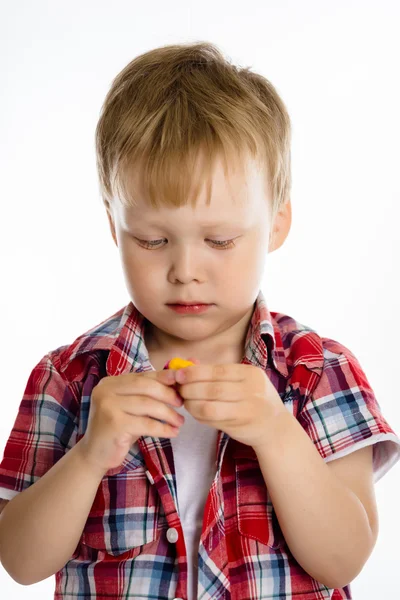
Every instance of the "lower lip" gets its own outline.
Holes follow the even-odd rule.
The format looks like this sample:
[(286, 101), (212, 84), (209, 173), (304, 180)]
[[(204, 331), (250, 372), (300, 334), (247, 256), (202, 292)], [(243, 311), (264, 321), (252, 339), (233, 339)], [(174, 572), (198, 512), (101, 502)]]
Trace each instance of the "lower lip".
[(203, 304), (188, 306), (190, 305), (168, 304), (169, 307), (176, 312), (182, 314), (198, 314), (203, 313), (209, 309), (212, 305), (208, 304)]

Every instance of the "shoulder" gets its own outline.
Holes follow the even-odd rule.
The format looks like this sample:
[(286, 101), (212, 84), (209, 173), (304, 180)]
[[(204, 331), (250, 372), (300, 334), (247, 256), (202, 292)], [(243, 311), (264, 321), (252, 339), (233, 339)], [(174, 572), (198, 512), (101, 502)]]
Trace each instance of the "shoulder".
[(328, 400), (330, 396), (337, 393), (346, 394), (346, 390), (351, 390), (356, 387), (361, 390), (365, 397), (372, 396), (371, 387), (357, 357), (345, 344), (335, 339), (325, 336), (308, 325), (283, 313), (271, 313), (274, 323), (276, 353), (284, 356), (288, 374), (287, 383), (287, 393), (291, 399), (298, 399), (297, 408), (300, 409), (308, 400), (323, 396)]
[(327, 337), (318, 332), (310, 326), (301, 322), (289, 315), (282, 313), (271, 312), (277, 327), (279, 331), (282, 343), (286, 356), (290, 359), (290, 363), (294, 366), (300, 362), (311, 367), (316, 367), (322, 370), (325, 368), (344, 364), (345, 363), (359, 363), (353, 352), (344, 344), (332, 338)]
[(289, 379), (296, 374), (294, 372), (299, 365), (301, 365), (311, 371), (318, 373), (322, 370), (324, 363), (324, 350), (323, 339), (315, 329), (284, 313), (270, 312), (274, 322), (275, 344), (275, 351), (284, 355), (288, 372)]
[(53, 369), (64, 379), (66, 383), (70, 383), (82, 381), (90, 373), (99, 373), (105, 369), (105, 361), (108, 354), (118, 339), (130, 313), (131, 303), (127, 306), (122, 308), (112, 315), (86, 331), (80, 335), (71, 343), (63, 345), (49, 351), (45, 358), (51, 363)]

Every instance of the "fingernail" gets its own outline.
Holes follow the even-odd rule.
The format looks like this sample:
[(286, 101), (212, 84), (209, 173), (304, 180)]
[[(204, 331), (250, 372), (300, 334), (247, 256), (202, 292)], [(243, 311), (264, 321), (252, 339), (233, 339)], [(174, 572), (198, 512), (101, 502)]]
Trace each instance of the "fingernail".
[(179, 370), (178, 369), (175, 373), (175, 380), (179, 383), (184, 383), (186, 379), (186, 374), (183, 369)]
[(167, 370), (166, 373), (166, 381), (170, 383), (175, 382), (175, 376), (174, 371), (170, 370)]

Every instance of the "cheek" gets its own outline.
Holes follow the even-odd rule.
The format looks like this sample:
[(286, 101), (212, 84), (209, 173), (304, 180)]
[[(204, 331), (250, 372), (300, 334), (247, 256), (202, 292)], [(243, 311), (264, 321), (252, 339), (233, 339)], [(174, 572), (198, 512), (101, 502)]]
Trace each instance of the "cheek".
[(221, 276), (226, 287), (235, 304), (237, 303), (241, 304), (248, 301), (249, 294), (252, 297), (257, 294), (264, 272), (267, 252), (259, 241), (255, 239), (250, 243), (243, 250), (235, 256), (235, 260), (224, 265), (224, 272)]
[(252, 273), (257, 275), (258, 273), (263, 272), (265, 264), (267, 259), (268, 251), (268, 239), (264, 234), (259, 232), (255, 232), (247, 249), (247, 253), (246, 258), (247, 263), (251, 269)]
[(244, 244), (243, 244), (239, 251), (234, 257), (232, 261), (229, 261), (228, 266), (230, 270), (232, 269), (237, 271), (239, 276), (243, 280), (247, 280), (252, 279), (254, 273), (258, 271), (258, 267), (260, 263), (264, 259), (261, 246), (258, 239), (255, 236)]
[(143, 269), (145, 264), (148, 262), (143, 255), (143, 250), (140, 249), (137, 244), (133, 239), (126, 235), (121, 241), (120, 248), (121, 259), (124, 264), (135, 270), (141, 268)]
[(130, 291), (136, 297), (147, 303), (156, 297), (162, 298), (165, 293), (165, 273), (156, 261), (143, 260), (142, 253), (131, 249), (127, 248), (121, 257), (125, 281)]
[(129, 253), (125, 253), (122, 258), (124, 270), (131, 279), (140, 284), (145, 284), (147, 285), (158, 278), (159, 269), (156, 264), (149, 264), (149, 262), (142, 259), (138, 253), (131, 252)]
[(139, 282), (148, 281), (146, 280), (151, 278), (148, 276), (156, 270), (153, 267), (149, 269), (148, 261), (144, 260), (142, 254), (135, 244), (130, 240), (124, 240), (124, 242), (120, 244), (120, 258), (124, 272), (126, 277), (132, 281)]

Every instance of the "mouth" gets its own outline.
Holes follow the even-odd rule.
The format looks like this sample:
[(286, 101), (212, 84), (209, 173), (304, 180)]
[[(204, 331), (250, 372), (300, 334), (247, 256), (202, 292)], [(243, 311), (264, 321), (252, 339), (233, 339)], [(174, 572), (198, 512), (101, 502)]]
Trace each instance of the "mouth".
[(181, 314), (200, 314), (208, 310), (213, 305), (209, 304), (200, 303), (196, 304), (184, 304), (178, 303), (176, 304), (166, 304), (170, 309)]
[(168, 303), (168, 305), (173, 306), (208, 306), (211, 304), (199, 301), (195, 301), (193, 302), (187, 302), (189, 303), (181, 302), (176, 302)]

